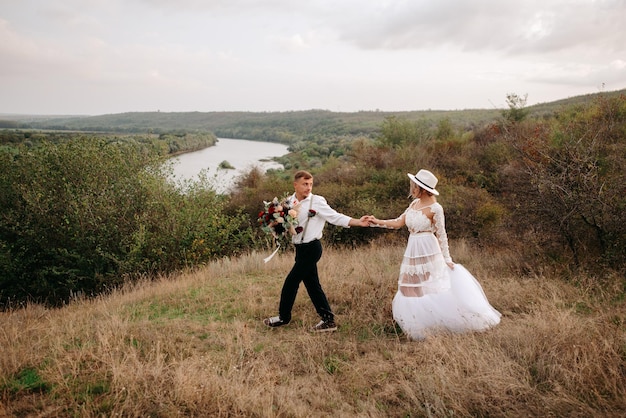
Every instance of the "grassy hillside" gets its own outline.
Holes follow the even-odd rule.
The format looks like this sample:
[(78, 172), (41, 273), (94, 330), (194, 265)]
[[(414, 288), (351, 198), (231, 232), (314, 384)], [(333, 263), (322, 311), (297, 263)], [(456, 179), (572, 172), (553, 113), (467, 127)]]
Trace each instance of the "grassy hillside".
[(600, 288), (592, 277), (578, 276), (567, 282), (548, 273), (542, 276), (521, 277), (508, 270), (518, 257), (503, 250), (484, 252), (461, 241), (451, 242), (454, 260), (465, 265), (481, 282), (491, 303), (504, 315), (500, 325), (484, 333), (435, 336), (423, 342), (409, 342), (392, 323), (391, 306), (403, 245), (374, 244), (351, 251), (327, 248), (320, 264), (320, 274), (340, 327), (336, 333), (313, 335), (307, 329), (318, 320), (303, 288), (296, 301), (293, 324), (279, 329), (267, 329), (260, 320), (276, 313), (281, 283), (292, 262), (293, 253), (288, 252), (263, 265), (264, 253), (252, 253), (240, 258), (224, 259), (183, 275), (137, 285), (93, 301), (79, 301), (54, 311), (38, 306), (0, 313), (0, 416), (150, 416), (154, 417), (203, 416), (310, 417), (339, 416), (520, 416), (617, 417), (626, 414), (626, 303), (613, 298), (621, 278), (607, 280), (613, 284)]

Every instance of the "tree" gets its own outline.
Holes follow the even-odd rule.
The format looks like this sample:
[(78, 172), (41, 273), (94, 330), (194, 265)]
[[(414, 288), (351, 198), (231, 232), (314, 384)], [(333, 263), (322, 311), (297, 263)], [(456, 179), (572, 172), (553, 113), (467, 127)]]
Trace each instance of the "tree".
[(419, 122), (415, 122), (398, 118), (394, 116), (390, 116), (385, 118), (381, 126), (381, 134), (377, 141), (385, 146), (396, 148), (404, 144), (412, 142), (417, 143), (429, 139), (430, 135), (428, 127), (425, 123)]
[(526, 118), (529, 112), (529, 110), (525, 107), (527, 102), (527, 93), (523, 97), (514, 93), (510, 93), (506, 95), (506, 100), (508, 107), (508, 109), (502, 111), (502, 115), (508, 122), (512, 123), (516, 123), (520, 122)]

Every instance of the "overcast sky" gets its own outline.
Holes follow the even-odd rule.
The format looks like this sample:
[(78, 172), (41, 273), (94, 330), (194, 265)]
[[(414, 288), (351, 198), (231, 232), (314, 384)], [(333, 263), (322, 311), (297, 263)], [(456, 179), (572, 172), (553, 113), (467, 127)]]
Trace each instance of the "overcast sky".
[(348, 112), (376, 109), (386, 111), (438, 109), (448, 110), (505, 107), (506, 93), (528, 94), (528, 105), (579, 95), (626, 88), (626, 0), (194, 0), (0, 0), (0, 113), (43, 114), (85, 114), (94, 115), (135, 111), (279, 111), (321, 109)]

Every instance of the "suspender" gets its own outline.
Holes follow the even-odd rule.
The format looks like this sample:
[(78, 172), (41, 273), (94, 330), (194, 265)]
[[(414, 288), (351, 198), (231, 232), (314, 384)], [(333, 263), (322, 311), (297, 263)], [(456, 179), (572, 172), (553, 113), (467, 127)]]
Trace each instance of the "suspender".
[[(309, 218), (309, 213), (308, 211), (307, 213), (307, 217), (306, 222), (304, 226), (301, 238), (299, 243), (301, 244), (303, 243), (310, 217)], [(311, 196), (309, 208), (309, 211), (311, 210), (314, 196), (313, 193)]]

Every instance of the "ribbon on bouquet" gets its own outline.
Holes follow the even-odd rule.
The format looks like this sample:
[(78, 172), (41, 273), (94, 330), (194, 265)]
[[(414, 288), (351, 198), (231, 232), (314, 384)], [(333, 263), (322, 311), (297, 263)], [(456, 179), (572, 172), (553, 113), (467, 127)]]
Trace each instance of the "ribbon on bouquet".
[(266, 263), (270, 261), (276, 254), (279, 251), (280, 247), (280, 243), (276, 239), (277, 248), (273, 251), (271, 255), (265, 258), (264, 257), (264, 262)]

